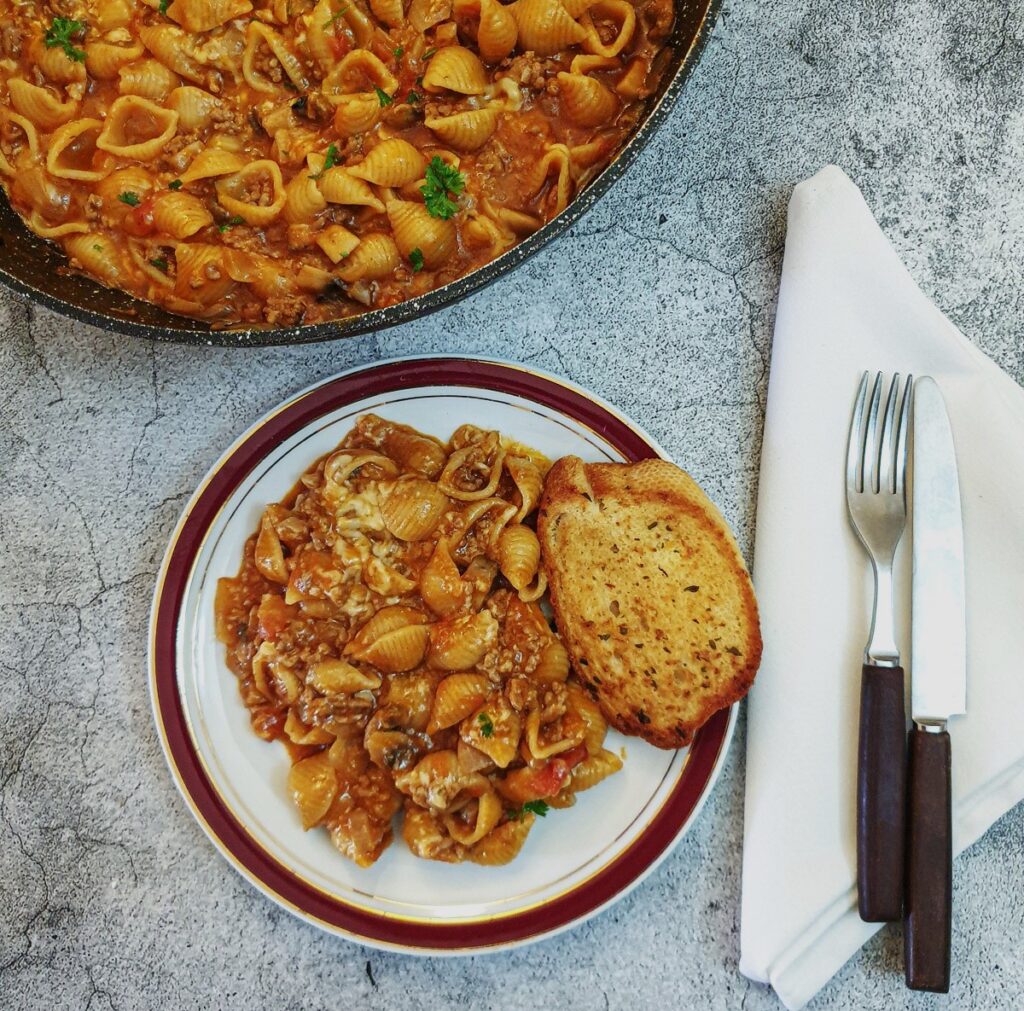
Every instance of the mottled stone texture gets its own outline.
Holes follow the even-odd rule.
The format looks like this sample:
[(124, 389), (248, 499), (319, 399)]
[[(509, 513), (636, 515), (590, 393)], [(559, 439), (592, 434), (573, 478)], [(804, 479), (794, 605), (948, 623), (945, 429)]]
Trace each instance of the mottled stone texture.
[[(1017, 378), (1024, 378), (1021, 243), (1024, 232), (1023, 10), (1007, 2), (778, 0), (771, 4), (729, 4), (683, 101), (632, 170), (573, 231), (505, 280), (455, 308), (402, 328), (340, 344), (251, 352), (150, 345), (98, 332), (0, 295), (0, 672), (0, 1006), (9, 1009), (517, 1007), (771, 1009), (776, 998), (737, 974), (743, 768), (742, 731), (717, 789), (698, 823), (662, 868), (625, 901), (569, 935), (515, 953), (457, 961), (431, 961), (366, 951), (305, 926), (253, 891), (217, 855), (174, 792), (151, 724), (145, 658), (149, 601), (159, 560), (181, 505), (206, 469), (238, 432), (287, 393), (347, 366), (385, 356), (432, 351), (477, 352), (527, 361), (573, 377), (637, 418), (708, 488), (750, 547), (761, 421), (787, 198), (793, 184), (833, 160), (854, 177), (912, 272), (959, 326)], [(1019, 1008), (1024, 1006), (1024, 809), (1016, 809), (956, 864), (953, 990), (948, 998), (907, 997), (902, 988), (900, 936), (888, 929), (842, 971), (812, 1005), (824, 1008)]]

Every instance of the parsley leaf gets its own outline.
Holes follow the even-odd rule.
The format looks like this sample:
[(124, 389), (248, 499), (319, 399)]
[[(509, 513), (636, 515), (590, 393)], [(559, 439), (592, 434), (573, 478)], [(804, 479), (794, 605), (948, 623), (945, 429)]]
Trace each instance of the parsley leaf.
[(523, 804), (521, 808), (515, 810), (509, 813), (510, 819), (518, 821), (523, 819), (527, 813), (531, 813), (541, 817), (545, 817), (549, 810), (549, 806), (544, 800), (533, 800)]
[[(415, 248), (411, 250), (409, 258), (414, 272), (420, 272), (424, 266), (424, 259), (422, 251), (418, 248)], [(487, 714), (481, 714), (481, 717), (485, 716)], [(486, 733), (485, 731), (485, 736), (490, 736)]]
[(236, 215), (231, 217), (224, 223), (218, 226), (219, 233), (224, 233), (229, 229), (244, 223), (244, 219), (241, 217)]
[(408, 93), (405, 100), (407, 104), (415, 104), (421, 101), (421, 97), (417, 91), (413, 90)]
[(336, 146), (332, 143), (328, 147), (322, 168), (317, 172), (310, 175), (310, 179), (318, 179), (329, 169), (335, 166), (339, 160), (339, 153)]
[(87, 23), (61, 17), (55, 17), (44, 38), (44, 43), (47, 48), (62, 48), (67, 57), (78, 62), (85, 62), (85, 52), (73, 46), (71, 40), (75, 35), (84, 35), (87, 28)]
[(346, 13), (349, 8), (349, 5), (345, 5), (332, 15), (332, 16), (329, 20), (325, 22), (324, 27), (325, 29), (330, 28)]
[(480, 713), (477, 719), (480, 724), (482, 736), (486, 738), (492, 738), (494, 731), (494, 727), (493, 722), (487, 713)]
[(161, 271), (167, 271), (169, 266), (168, 261), (163, 258), (154, 258), (149, 261), (150, 264)]
[(130, 191), (126, 191), (119, 194), (118, 199), (122, 202), (130, 206), (135, 207), (140, 204), (140, 197), (135, 193)]
[(395, 59), (399, 59), (403, 56), (405, 51), (403, 46), (399, 46), (393, 50), (393, 55)]
[(432, 48), (423, 53), (421, 60), (427, 60), (437, 53), (437, 48)]
[(166, 16), (170, 1), (171, 0), (160, 0), (159, 8), (158, 9), (160, 14)]
[(375, 85), (374, 88), (381, 108), (385, 108), (393, 103), (394, 99), (379, 87)]
[(168, 182), (168, 189), (176, 191), (181, 189), (183, 184), (180, 179), (176, 179)]
[(435, 155), (427, 166), (425, 174), (425, 185), (420, 188), (427, 209), (431, 216), (445, 220), (454, 216), (459, 208), (452, 197), (457, 197), (465, 188), (465, 178), (458, 170), (446, 164), (440, 157)]

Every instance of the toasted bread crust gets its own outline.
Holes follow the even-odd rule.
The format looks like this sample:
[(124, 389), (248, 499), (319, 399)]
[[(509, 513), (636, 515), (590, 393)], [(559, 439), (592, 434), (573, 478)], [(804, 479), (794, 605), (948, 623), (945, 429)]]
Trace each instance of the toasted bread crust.
[(632, 464), (586, 464), (572, 456), (558, 461), (548, 475), (538, 517), (538, 529), (556, 622), (568, 649), (576, 675), (586, 685), (613, 727), (664, 749), (689, 744), (694, 734), (715, 712), (742, 698), (749, 690), (760, 663), (762, 645), (756, 601), (744, 562), (727, 524), (699, 486), (684, 471), (661, 459)]

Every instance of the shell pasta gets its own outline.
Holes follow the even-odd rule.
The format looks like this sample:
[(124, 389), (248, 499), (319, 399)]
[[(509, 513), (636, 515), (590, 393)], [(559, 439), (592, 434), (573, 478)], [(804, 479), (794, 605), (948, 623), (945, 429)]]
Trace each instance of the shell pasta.
[(498, 865), (516, 857), (538, 815), (573, 803), (576, 791), (592, 787), (622, 766), (619, 758), (604, 747), (606, 724), (597, 705), (570, 673), (568, 654), (537, 601), (544, 591), (539, 542), (531, 524), (548, 461), (539, 454), (472, 425), (461, 426), (446, 444), (404, 426), (365, 414), (336, 450), (314, 463), (285, 501), (268, 506), (246, 547), (239, 575), (218, 581), (216, 627), (257, 735), (285, 743), (292, 761), (288, 784), (304, 829), (325, 828), (339, 851), (363, 867), (372, 864), (391, 841), (391, 819), (404, 809), (403, 841), (415, 855), (428, 859)]
[(178, 314), (202, 318), (215, 328), (286, 326), (340, 319), (423, 295), (501, 255), (558, 213), (606, 166), (635, 126), (666, 62), (658, 57), (674, 22), (672, 0), (191, 0), (76, 0), (47, 4), (0, 0), (0, 181), (12, 205), (34, 232), (63, 246), (73, 268)]

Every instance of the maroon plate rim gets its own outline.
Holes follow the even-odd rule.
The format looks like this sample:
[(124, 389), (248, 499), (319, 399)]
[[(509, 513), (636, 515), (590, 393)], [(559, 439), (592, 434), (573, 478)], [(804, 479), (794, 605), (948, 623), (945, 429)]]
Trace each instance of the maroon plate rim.
[(459, 954), (512, 946), (553, 934), (593, 915), (632, 888), (663, 859), (688, 826), (711, 787), (734, 723), (732, 709), (721, 710), (696, 734), (677, 783), (638, 838), (611, 862), (570, 890), (533, 907), (481, 921), (425, 923), (367, 910), (315, 889), (267, 853), (229, 811), (210, 782), (192, 742), (178, 686), (176, 639), (179, 619), (192, 568), (209, 527), (237, 486), (277, 444), (326, 414), (368, 397), (426, 387), (461, 387), (511, 394), (563, 413), (586, 425), (632, 461), (663, 455), (651, 439), (619, 413), (580, 388), (548, 374), (518, 365), (489, 359), (436, 356), (388, 361), (351, 370), (303, 391), (256, 423), (214, 466), (185, 509), (169, 547), (154, 594), (150, 641), (150, 673), (154, 717), (170, 770), (185, 801), (211, 840), (238, 871), (278, 904), (328, 930), (369, 945), (428, 954)]

